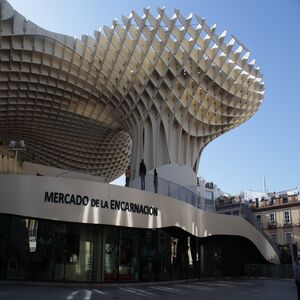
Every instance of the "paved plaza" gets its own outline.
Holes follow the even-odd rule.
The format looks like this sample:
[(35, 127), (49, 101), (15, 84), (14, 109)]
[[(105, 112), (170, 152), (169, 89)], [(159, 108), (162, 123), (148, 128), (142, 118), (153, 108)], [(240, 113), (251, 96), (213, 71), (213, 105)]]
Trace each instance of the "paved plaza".
[(53, 300), (57, 299), (72, 300), (121, 299), (154, 299), (158, 298), (163, 299), (207, 299), (211, 300), (228, 299), (256, 300), (261, 299), (265, 300), (270, 299), (274, 300), (278, 299), (282, 300), (297, 299), (297, 293), (295, 285), (292, 280), (278, 279), (274, 280), (266, 279), (255, 279), (245, 280), (221, 281), (202, 281), (178, 282), (164, 284), (160, 283), (144, 284), (129, 284), (107, 285), (95, 284), (91, 285), (75, 284), (64, 284), (60, 283), (56, 284), (41, 284), (2, 282), (0, 284), (0, 299), (19, 300), (25, 299), (36, 300)]

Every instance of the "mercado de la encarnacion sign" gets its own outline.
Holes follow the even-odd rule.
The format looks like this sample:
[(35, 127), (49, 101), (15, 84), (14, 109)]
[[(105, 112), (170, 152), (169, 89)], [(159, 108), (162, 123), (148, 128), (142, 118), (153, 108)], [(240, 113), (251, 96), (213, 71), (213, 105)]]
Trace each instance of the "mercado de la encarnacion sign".
[(54, 203), (61, 204), (65, 204), (82, 206), (89, 206), (104, 209), (118, 210), (135, 213), (148, 215), (152, 215), (157, 216), (158, 214), (158, 208), (153, 206), (140, 204), (131, 202), (116, 200), (113, 199), (109, 200), (103, 200), (91, 198), (85, 195), (85, 196), (66, 193), (52, 192), (47, 192), (46, 190), (44, 201)]

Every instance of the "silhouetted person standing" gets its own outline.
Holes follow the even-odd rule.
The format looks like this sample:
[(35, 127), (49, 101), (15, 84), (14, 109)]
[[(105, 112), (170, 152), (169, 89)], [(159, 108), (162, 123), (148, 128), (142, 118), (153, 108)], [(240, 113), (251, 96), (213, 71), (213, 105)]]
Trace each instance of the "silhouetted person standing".
[(141, 180), (141, 190), (145, 190), (145, 181), (146, 171), (147, 173), (145, 162), (144, 164), (144, 160), (143, 158), (140, 164), (139, 173)]
[(129, 184), (131, 176), (131, 170), (129, 165), (125, 173), (125, 186), (128, 187), (129, 187)]
[(153, 179), (154, 189), (155, 193), (157, 193), (158, 187), (158, 176), (157, 171), (158, 170), (154, 169), (154, 175)]

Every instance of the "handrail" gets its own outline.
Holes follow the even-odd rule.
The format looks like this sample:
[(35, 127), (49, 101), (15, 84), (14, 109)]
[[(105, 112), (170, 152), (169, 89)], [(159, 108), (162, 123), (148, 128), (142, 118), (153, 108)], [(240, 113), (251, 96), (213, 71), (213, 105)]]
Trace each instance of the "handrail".
[[(187, 187), (182, 186), (176, 183), (170, 181), (164, 178), (158, 177), (158, 182), (157, 193), (163, 195), (177, 199), (190, 204), (198, 208), (207, 210), (214, 211), (214, 201), (200, 196), (199, 193), (193, 191)], [(145, 190), (151, 192), (155, 193), (154, 184), (154, 176), (148, 173), (145, 178)], [(131, 181), (129, 185), (133, 188), (140, 189), (140, 179), (135, 177), (135, 180)]]
[[(199, 193), (196, 193), (186, 187), (180, 185), (160, 177), (158, 177), (158, 182), (157, 193), (163, 195), (178, 199), (199, 208), (206, 210), (208, 207), (211, 211), (215, 212), (214, 205), (214, 200), (208, 199), (199, 195)], [(255, 215), (247, 205), (242, 205), (240, 212), (240, 216), (257, 229), (266, 239), (272, 246), (275, 252), (279, 255), (278, 249), (275, 244), (270, 238), (263, 230), (261, 226), (257, 223)], [(154, 176), (148, 173), (145, 178), (145, 190), (150, 192), (154, 192)], [(139, 178), (131, 182), (130, 186), (134, 188), (140, 188), (140, 183)], [(200, 205), (203, 203), (204, 207)], [(242, 203), (236, 203), (241, 204)]]

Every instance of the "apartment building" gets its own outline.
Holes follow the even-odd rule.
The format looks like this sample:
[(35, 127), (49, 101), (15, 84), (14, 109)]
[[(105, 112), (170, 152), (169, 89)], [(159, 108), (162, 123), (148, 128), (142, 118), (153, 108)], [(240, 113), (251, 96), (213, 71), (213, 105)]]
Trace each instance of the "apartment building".
[(215, 183), (211, 182), (207, 182), (204, 178), (200, 177), (197, 177), (197, 193), (199, 193), (201, 201), (200, 208), (207, 211), (214, 212), (215, 212), (215, 202), (220, 196), (224, 195), (224, 193)]
[[(298, 189), (293, 189), (275, 193), (269, 193), (269, 199), (264, 198), (258, 199), (260, 200), (254, 199), (249, 201), (251, 209), (255, 214), (258, 223), (275, 244), (282, 245), (294, 244), (297, 243), (299, 250), (300, 246), (300, 199)], [(257, 205), (258, 201), (260, 205)]]

